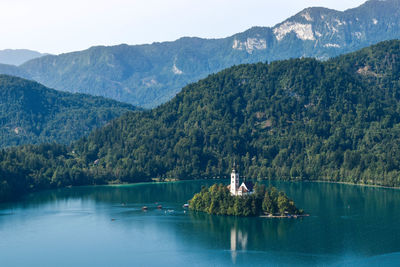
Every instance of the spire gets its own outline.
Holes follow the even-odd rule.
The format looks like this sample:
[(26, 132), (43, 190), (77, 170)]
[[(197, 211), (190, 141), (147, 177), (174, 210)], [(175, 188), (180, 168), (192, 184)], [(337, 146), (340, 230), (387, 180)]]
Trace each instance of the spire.
[(239, 182), (239, 175), (237, 171), (236, 170), (236, 161), (234, 161), (232, 170), (231, 177), (230, 189), (231, 195), (236, 195), (238, 194)]

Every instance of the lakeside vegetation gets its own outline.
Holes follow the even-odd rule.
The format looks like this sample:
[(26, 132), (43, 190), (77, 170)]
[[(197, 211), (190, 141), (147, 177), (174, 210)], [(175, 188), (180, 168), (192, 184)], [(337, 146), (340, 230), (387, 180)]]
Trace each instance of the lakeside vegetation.
[(400, 186), (400, 41), (389, 41), (324, 62), (311, 59), (296, 59), (284, 61), (235, 66), (186, 87), (173, 100), (153, 110), (128, 113), (69, 146), (55, 144), (10, 148), (0, 152), (0, 200), (37, 190), (74, 185), (103, 184), (112, 181), (124, 183), (150, 181), (154, 178), (196, 179), (227, 176), (233, 161), (240, 164), (242, 176), (261, 179), (306, 180), (318, 180), (392, 186)]
[(189, 209), (196, 211), (207, 212), (205, 213), (220, 215), (245, 216), (258, 216), (262, 215), (279, 216), (299, 215), (304, 214), (302, 210), (297, 209), (293, 200), (289, 199), (285, 193), (276, 189), (278, 188), (272, 187), (266, 189), (264, 185), (256, 183), (253, 194), (241, 196), (232, 196), (226, 185), (222, 184), (215, 184), (208, 188), (203, 186), (201, 191), (193, 196), (193, 197), (189, 202)]

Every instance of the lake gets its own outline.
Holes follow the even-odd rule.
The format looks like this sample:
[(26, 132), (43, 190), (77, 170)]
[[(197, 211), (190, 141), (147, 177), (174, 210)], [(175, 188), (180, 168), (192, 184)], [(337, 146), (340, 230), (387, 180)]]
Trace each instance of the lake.
[[(277, 182), (271, 183), (281, 189), (311, 216), (299, 219), (240, 218), (208, 215), (184, 210), (182, 205), (205, 185), (210, 185), (216, 181), (189, 181), (184, 182), (111, 186), (80, 187), (41, 192), (29, 195), (17, 202), (0, 204), (0, 266), (209, 266), (290, 266), (294, 265), (353, 266), (392, 266), (400, 263), (400, 190), (325, 183), (290, 182)], [(148, 211), (141, 211), (146, 204)], [(164, 206), (160, 211), (157, 205)]]

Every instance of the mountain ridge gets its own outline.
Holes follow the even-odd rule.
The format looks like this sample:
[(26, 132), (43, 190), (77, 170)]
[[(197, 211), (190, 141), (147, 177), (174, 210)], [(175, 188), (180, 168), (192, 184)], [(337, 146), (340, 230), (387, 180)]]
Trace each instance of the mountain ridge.
[(86, 50), (62, 54), (57, 56), (47, 56), (26, 62), (20, 68), (31, 78), (49, 87), (64, 91), (79, 92), (102, 96), (144, 107), (154, 107), (169, 100), (185, 85), (205, 77), (210, 74), (234, 65), (302, 57), (314, 57), (323, 60), (368, 46), (384, 40), (400, 38), (400, 27), (397, 22), (400, 18), (400, 0), (369, 1), (356, 8), (340, 11), (323, 8), (307, 8), (272, 27), (254, 27), (226, 38), (208, 39), (193, 37), (183, 37), (175, 41), (139, 45), (95, 46)]
[(5, 50), (0, 50), (0, 63), (3, 64), (18, 66), (30, 60), (44, 56), (49, 54), (45, 53), (41, 53), (33, 50), (25, 49), (3, 49)]

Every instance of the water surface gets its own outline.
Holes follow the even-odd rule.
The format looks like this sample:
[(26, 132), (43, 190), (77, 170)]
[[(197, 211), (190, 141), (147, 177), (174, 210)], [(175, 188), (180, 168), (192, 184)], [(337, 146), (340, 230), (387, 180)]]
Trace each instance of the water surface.
[[(202, 185), (215, 183), (212, 181), (191, 181), (186, 182), (116, 186), (79, 187), (31, 194), (20, 201), (0, 205), (0, 266), (193, 266), (290, 266), (294, 265), (343, 266), (392, 266), (400, 263), (400, 190), (321, 183), (292, 183), (278, 182), (273, 184), (283, 190), (296, 202), (297, 206), (307, 211), (312, 216), (300, 219), (238, 218), (203, 214), (185, 211), (182, 206)], [(144, 204), (150, 209), (146, 212), (142, 211)], [(155, 207), (161, 204), (164, 208), (159, 210)]]

